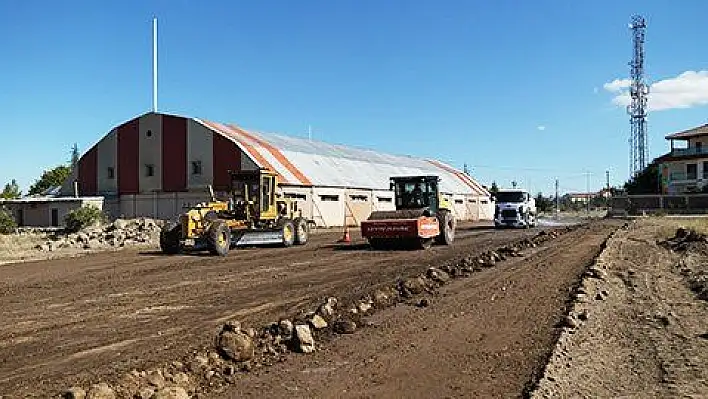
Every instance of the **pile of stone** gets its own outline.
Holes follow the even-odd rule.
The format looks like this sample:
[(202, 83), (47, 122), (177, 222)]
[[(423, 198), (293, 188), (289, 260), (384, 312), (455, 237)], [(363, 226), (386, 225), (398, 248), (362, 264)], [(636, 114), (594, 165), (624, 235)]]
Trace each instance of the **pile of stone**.
[(37, 245), (36, 249), (45, 252), (51, 252), (63, 249), (80, 249), (89, 250), (119, 248), (134, 245), (155, 245), (159, 243), (159, 235), (164, 221), (147, 218), (137, 219), (118, 219), (108, 225), (87, 227), (76, 233), (54, 235), (42, 244)]

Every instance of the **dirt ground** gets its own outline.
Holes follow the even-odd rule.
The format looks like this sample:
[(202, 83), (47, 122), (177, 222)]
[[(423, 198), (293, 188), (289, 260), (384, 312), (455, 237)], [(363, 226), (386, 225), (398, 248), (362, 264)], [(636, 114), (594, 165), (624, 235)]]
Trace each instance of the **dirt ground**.
[(600, 252), (602, 244), (621, 222), (608, 220), (595, 223), (566, 234), (542, 246), (526, 250), (523, 257), (509, 259), (491, 268), (445, 285), (425, 308), (400, 304), (376, 314), (370, 319), (371, 324), (360, 333), (339, 337), (322, 350), (312, 355), (294, 357), (286, 362), (256, 373), (245, 374), (217, 397), (319, 397), (356, 398), (375, 397), (398, 398), (464, 397), (505, 398), (522, 397), (546, 362), (559, 332), (557, 325), (566, 313), (571, 290), (587, 267)]
[[(706, 275), (708, 260), (708, 244), (702, 240), (697, 251), (675, 252), (656, 244), (675, 234), (677, 227), (682, 224), (707, 230), (708, 220), (650, 218), (639, 220), (626, 230), (619, 230), (598, 260), (598, 272), (585, 280), (572, 313), (575, 317), (561, 337), (534, 397), (683, 397), (708, 398), (708, 295), (703, 298), (690, 290), (691, 281), (687, 279), (698, 271)], [(706, 280), (702, 288), (693, 290), (708, 294)]]
[[(98, 381), (109, 381), (132, 369), (142, 369), (180, 358), (198, 348), (211, 345), (216, 331), (225, 321), (236, 318), (250, 325), (262, 325), (332, 294), (341, 298), (359, 296), (382, 284), (389, 284), (400, 277), (418, 273), (431, 264), (496, 247), (535, 234), (534, 230), (495, 230), (478, 226), (464, 226), (459, 229), (458, 239), (452, 247), (434, 247), (427, 251), (371, 251), (356, 245), (346, 250), (337, 249), (332, 245), (340, 236), (339, 232), (317, 233), (306, 247), (247, 249), (236, 251), (224, 258), (195, 255), (165, 256), (154, 251), (126, 250), (88, 255), (83, 257), (5, 265), (0, 267), (0, 310), (4, 318), (0, 330), (0, 394), (4, 397), (23, 397), (55, 395), (71, 385), (85, 385)], [(507, 307), (490, 306), (496, 324), (505, 324)], [(529, 274), (522, 284), (528, 290), (535, 286), (535, 277)], [(494, 296), (492, 287), (469, 295)], [(513, 306), (528, 302), (518, 297)], [(559, 291), (568, 289), (559, 285)]]

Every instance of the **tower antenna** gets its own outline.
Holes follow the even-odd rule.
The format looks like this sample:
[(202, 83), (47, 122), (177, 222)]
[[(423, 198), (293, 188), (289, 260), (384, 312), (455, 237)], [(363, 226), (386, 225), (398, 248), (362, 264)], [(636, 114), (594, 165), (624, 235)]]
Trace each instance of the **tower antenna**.
[(634, 176), (645, 168), (647, 163), (648, 148), (647, 125), (647, 100), (649, 92), (649, 86), (645, 83), (644, 76), (644, 49), (646, 22), (644, 18), (639, 15), (634, 15), (629, 26), (632, 32), (633, 42), (633, 57), (629, 64), (630, 68), (630, 77), (631, 81), (630, 94), (631, 101), (627, 108), (627, 112), (630, 116), (630, 175)]
[(157, 18), (153, 18), (153, 112), (157, 113), (158, 104), (158, 100), (157, 95), (158, 91), (157, 87), (158, 83), (158, 68), (157, 45)]

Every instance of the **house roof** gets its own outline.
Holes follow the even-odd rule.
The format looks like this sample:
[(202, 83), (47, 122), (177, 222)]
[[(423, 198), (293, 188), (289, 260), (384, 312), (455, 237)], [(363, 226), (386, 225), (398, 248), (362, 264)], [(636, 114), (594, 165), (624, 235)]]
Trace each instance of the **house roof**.
[(696, 127), (683, 131), (675, 133), (665, 136), (665, 139), (669, 140), (674, 139), (686, 139), (703, 136), (708, 136), (708, 123), (700, 126)]
[(292, 185), (360, 188), (365, 189), (389, 189), (389, 178), (393, 176), (426, 175), (436, 175), (440, 177), (440, 187), (442, 192), (457, 194), (466, 194), (489, 196), (489, 192), (480, 184), (468, 175), (440, 161), (406, 156), (388, 154), (372, 150), (333, 144), (308, 139), (277, 134), (251, 131), (232, 124), (226, 124), (193, 118), (193, 120), (232, 141), (260, 167), (271, 169), (278, 173), (283, 184)]
[(5, 204), (17, 204), (40, 203), (65, 202), (101, 201), (105, 198), (101, 196), (77, 197), (68, 197), (40, 196), (33, 197), (26, 197), (15, 199), (0, 199), (0, 205)]

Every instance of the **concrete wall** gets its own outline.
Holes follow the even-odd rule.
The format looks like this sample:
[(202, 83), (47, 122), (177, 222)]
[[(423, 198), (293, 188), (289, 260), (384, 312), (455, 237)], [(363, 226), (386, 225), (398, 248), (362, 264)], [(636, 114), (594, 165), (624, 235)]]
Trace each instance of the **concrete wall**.
[[(303, 216), (314, 221), (319, 227), (339, 227), (345, 223), (350, 226), (357, 226), (375, 210), (394, 210), (393, 192), (386, 190), (365, 190), (334, 188), (289, 186), (282, 186), (277, 194), (297, 201)], [(120, 199), (110, 199), (105, 201), (104, 210), (113, 217), (154, 217), (162, 219), (174, 219), (187, 208), (210, 199), (208, 191), (203, 190), (196, 190), (187, 192), (164, 193), (160, 192), (121, 196)], [(449, 195), (453, 202), (453, 212), (458, 220), (493, 220), (494, 204), (486, 197), (481, 197), (458, 195)], [(461, 199), (463, 204), (458, 203)]]

